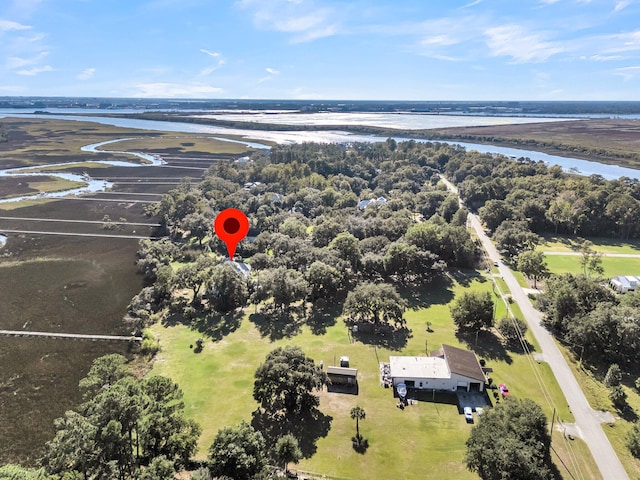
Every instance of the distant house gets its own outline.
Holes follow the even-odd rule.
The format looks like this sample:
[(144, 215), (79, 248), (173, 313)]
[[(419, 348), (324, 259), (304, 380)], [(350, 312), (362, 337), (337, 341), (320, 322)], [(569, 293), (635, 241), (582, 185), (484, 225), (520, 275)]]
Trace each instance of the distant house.
[(412, 389), (455, 391), (460, 389), (468, 391), (483, 391), (486, 380), (485, 374), (482, 369), (474, 352), (447, 345), (443, 345), (441, 349), (431, 353), (431, 356), (391, 356), (387, 370), (391, 383), (394, 387), (401, 383)]
[(244, 184), (244, 189), (246, 190), (250, 190), (263, 184), (260, 182), (248, 182)]
[[(243, 262), (233, 261), (231, 261), (231, 265), (233, 266), (235, 270), (243, 276), (243, 278), (247, 278), (250, 276), (251, 272), (251, 267), (250, 265)], [(224, 259), (225, 262), (229, 262), (230, 260), (227, 258)]]
[(381, 197), (371, 199), (367, 200), (362, 200), (356, 205), (362, 210), (371, 205), (384, 205), (388, 202), (386, 198), (381, 196)]
[(246, 163), (251, 162), (251, 158), (248, 156), (242, 156), (244, 157), (240, 157), (234, 161), (237, 163)]
[(640, 284), (640, 276), (629, 276), (621, 276), (613, 277), (609, 282), (612, 288), (619, 293), (625, 293), (629, 291), (633, 291), (637, 289)]

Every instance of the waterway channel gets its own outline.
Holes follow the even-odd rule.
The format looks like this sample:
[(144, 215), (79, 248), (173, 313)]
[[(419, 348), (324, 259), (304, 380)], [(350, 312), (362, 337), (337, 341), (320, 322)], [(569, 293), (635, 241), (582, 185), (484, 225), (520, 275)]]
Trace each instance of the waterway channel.
[[(66, 115), (51, 115), (0, 113), (0, 117), (43, 118), (93, 122), (126, 128), (181, 133), (194, 133), (241, 136), (242, 140), (219, 137), (213, 137), (223, 141), (243, 144), (250, 148), (265, 149), (270, 147), (261, 141), (285, 144), (308, 142), (345, 143), (386, 141), (386, 137), (353, 134), (343, 131), (280, 131), (246, 130), (198, 124), (122, 118)], [(536, 161), (542, 161), (550, 165), (559, 165), (563, 170), (588, 176), (596, 174), (608, 179), (616, 179), (622, 177), (640, 179), (640, 170), (580, 159), (547, 154), (542, 152), (489, 145), (460, 142), (439, 142), (459, 145), (469, 150), (475, 150), (482, 153), (495, 153), (517, 158), (524, 157)], [(0, 170), (0, 176), (14, 176), (47, 175), (86, 183), (86, 186), (62, 191), (23, 196), (0, 200), (0, 203), (15, 202), (33, 198), (52, 198), (104, 191), (112, 186), (109, 182), (94, 180), (85, 175), (55, 172), (46, 172), (46, 168), (53, 164)], [(87, 152), (107, 152), (117, 154), (136, 156), (144, 160), (145, 164), (111, 160), (86, 160), (96, 163), (102, 163), (117, 166), (137, 167), (152, 165), (160, 165), (165, 163), (160, 157), (139, 152), (107, 150), (98, 150), (102, 146), (130, 139), (120, 138), (83, 146), (81, 150)], [(54, 165), (57, 166), (78, 164), (78, 161)], [(409, 138), (396, 137), (398, 142)], [(37, 168), (38, 173), (28, 172)]]

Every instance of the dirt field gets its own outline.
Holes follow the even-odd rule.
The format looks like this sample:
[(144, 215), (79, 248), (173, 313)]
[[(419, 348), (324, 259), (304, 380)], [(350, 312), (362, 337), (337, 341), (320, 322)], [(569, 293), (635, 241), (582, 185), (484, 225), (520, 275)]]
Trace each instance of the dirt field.
[(480, 127), (469, 127), (432, 130), (444, 138), (470, 141), (478, 143), (488, 143), (516, 148), (536, 149), (551, 154), (563, 156), (570, 156), (635, 168), (640, 168), (640, 120), (591, 119), (585, 120)]

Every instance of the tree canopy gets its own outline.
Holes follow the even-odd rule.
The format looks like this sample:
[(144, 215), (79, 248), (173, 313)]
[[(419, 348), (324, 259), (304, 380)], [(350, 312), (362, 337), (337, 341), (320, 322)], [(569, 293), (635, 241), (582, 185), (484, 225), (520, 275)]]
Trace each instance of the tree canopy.
[(126, 366), (124, 357), (116, 354), (98, 358), (94, 363), (87, 377), (80, 382), (85, 392), (85, 402), (75, 411), (69, 411), (55, 422), (56, 436), (47, 444), (43, 464), (48, 474), (60, 474), (74, 469), (85, 477), (134, 478), (141, 465), (149, 465), (149, 473), (170, 461), (172, 471), (176, 462), (185, 464), (195, 451), (200, 430), (199, 426), (185, 417), (182, 390), (172, 381), (164, 377), (150, 376), (140, 382), (134, 378)]
[(262, 364), (256, 369), (253, 396), (268, 413), (275, 414), (281, 413), (297, 415), (303, 415), (312, 412), (319, 404), (318, 398), (313, 391), (320, 389), (328, 382), (328, 378), (321, 368), (298, 347), (289, 345), (284, 347), (279, 347), (269, 353)]
[(450, 310), (454, 323), (460, 331), (470, 331), (475, 332), (485, 328), (489, 328), (493, 326), (494, 320), (494, 303), (489, 292), (475, 292), (464, 292), (454, 303)]
[(250, 424), (243, 422), (235, 427), (223, 427), (217, 434), (209, 450), (209, 467), (212, 474), (221, 477), (225, 476), (237, 480), (250, 480), (263, 470), (266, 463), (266, 443), (261, 433), (256, 431)]
[(367, 282), (358, 285), (353, 291), (349, 292), (344, 305), (344, 314), (348, 322), (353, 324), (361, 322), (377, 325), (387, 324), (397, 327), (401, 327), (405, 325), (405, 320), (403, 316), (406, 306), (406, 302), (398, 293), (392, 285), (383, 283), (379, 284)]
[(553, 479), (559, 478), (552, 464), (550, 454), (551, 439), (547, 427), (547, 419), (539, 405), (528, 399), (511, 398), (485, 411), (479, 424), (473, 427), (469, 438), (466, 443), (467, 449), (465, 457), (468, 470), (478, 473), (482, 480), (503, 480), (509, 478), (525, 480)]

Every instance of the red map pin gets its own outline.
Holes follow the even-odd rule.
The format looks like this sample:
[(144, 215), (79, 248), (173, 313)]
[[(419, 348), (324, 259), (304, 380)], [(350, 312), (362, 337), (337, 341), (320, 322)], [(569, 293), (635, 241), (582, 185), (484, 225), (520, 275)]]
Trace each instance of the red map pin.
[(218, 214), (214, 222), (214, 230), (217, 235), (226, 245), (230, 260), (233, 261), (234, 256), (237, 244), (246, 236), (249, 230), (249, 220), (243, 212), (237, 209), (232, 208), (228, 208)]

